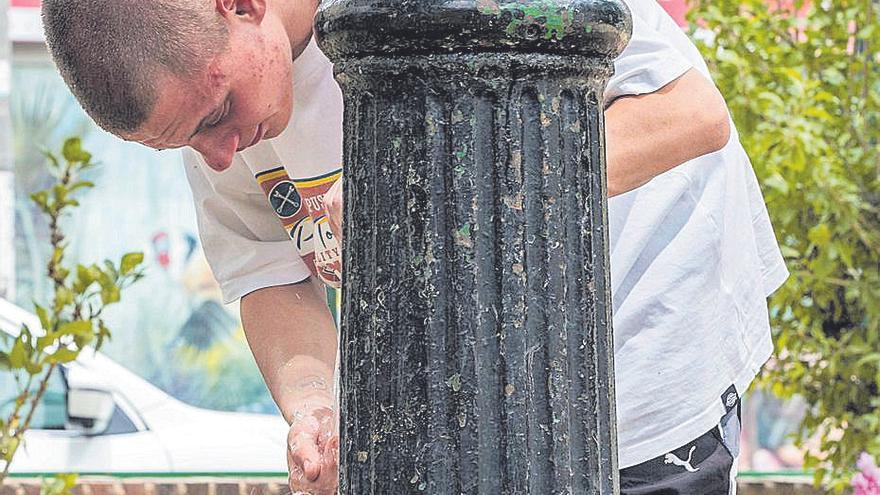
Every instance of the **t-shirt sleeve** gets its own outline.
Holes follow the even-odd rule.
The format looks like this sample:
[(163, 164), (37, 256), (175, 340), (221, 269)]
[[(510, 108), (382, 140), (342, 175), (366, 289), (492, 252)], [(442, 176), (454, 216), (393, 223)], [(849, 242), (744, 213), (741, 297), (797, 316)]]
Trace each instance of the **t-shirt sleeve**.
[(197, 153), (184, 150), (184, 164), (193, 195), (200, 239), (209, 264), (222, 292), (224, 303), (230, 303), (258, 289), (301, 282), (309, 277), (311, 273), (283, 227), (270, 209), (264, 194), (249, 173), (243, 163), (234, 163), (230, 169), (221, 173), (238, 175), (211, 178), (206, 174), (218, 174), (206, 167)]
[[(680, 77), (692, 67), (691, 62), (675, 48), (672, 41), (665, 36), (643, 16), (641, 9), (647, 8), (641, 0), (627, 2), (632, 12), (633, 26), (630, 42), (614, 63), (615, 73), (611, 78), (604, 94), (606, 107), (621, 96), (646, 94), (655, 92)], [(652, 4), (651, 8), (661, 9)]]

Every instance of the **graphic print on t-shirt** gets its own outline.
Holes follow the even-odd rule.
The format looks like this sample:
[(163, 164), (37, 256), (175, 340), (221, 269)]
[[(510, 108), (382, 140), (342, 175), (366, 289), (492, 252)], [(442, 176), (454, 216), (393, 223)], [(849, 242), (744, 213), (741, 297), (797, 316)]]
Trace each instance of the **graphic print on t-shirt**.
[(282, 166), (256, 174), (256, 180), (267, 196), (270, 205), (294, 243), (300, 255), (314, 275), (333, 288), (341, 288), (341, 256), (340, 249), (329, 227), (329, 223), (323, 211), (323, 196), (342, 174), (341, 169), (318, 177), (292, 180)]
[(304, 199), (314, 226), (313, 245), (315, 261), (319, 277), (330, 286), (337, 289), (341, 288), (341, 249), (330, 227), (328, 219), (324, 211), (324, 196), (334, 183), (342, 178), (342, 168), (316, 178), (299, 179), (293, 180), (297, 190)]

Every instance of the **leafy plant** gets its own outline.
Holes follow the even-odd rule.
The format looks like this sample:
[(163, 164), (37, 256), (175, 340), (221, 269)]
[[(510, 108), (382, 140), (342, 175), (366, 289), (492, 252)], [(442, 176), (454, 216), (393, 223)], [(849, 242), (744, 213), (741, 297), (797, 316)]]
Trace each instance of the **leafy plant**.
[(0, 483), (5, 480), (13, 458), (47, 388), (50, 378), (57, 367), (75, 360), (88, 345), (98, 349), (111, 334), (102, 317), (104, 309), (120, 300), (122, 290), (144, 276), (140, 268), (143, 258), (143, 253), (128, 253), (117, 263), (107, 260), (101, 265), (78, 265), (73, 272), (64, 266), (66, 239), (59, 222), (71, 209), (80, 205), (74, 197), (79, 191), (93, 188), (93, 183), (77, 179), (80, 173), (94, 166), (91, 154), (83, 150), (79, 139), (71, 138), (64, 143), (60, 159), (50, 152), (46, 153), (51, 169), (57, 180), (51, 188), (34, 193), (31, 197), (40, 210), (48, 217), (52, 256), (47, 265), (48, 276), (54, 289), (53, 301), (48, 306), (34, 305), (42, 328), (30, 328), (25, 324), (18, 335), (0, 353), (0, 371), (11, 374), (19, 390), (8, 416), (0, 418), (0, 462), (3, 466)]
[(41, 486), (40, 495), (72, 495), (75, 486), (77, 481), (77, 475), (73, 474), (58, 474), (52, 478), (44, 479)]
[(825, 480), (832, 488), (843, 489), (861, 452), (880, 455), (880, 209), (880, 148), (880, 73), (875, 40), (880, 39), (877, 3), (870, 0), (813, 1), (751, 0), (695, 0), (690, 16), (698, 44), (730, 108), (744, 146), (751, 155), (792, 277), (771, 299), (777, 358), (765, 371), (761, 383), (782, 397), (803, 396), (810, 405), (796, 439), (801, 446), (810, 437), (819, 438), (819, 451), (806, 453), (805, 467), (815, 469), (817, 483)]

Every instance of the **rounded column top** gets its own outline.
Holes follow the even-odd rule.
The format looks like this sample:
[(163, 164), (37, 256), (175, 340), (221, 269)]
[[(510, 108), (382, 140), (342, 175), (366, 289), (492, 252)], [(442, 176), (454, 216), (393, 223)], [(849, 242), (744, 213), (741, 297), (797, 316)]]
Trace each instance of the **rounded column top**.
[(316, 32), (323, 51), (334, 61), (371, 56), (391, 56), (486, 52), (512, 52), (586, 56), (612, 60), (624, 49), (629, 39), (632, 27), (629, 10), (622, 0), (323, 0), (316, 18)]

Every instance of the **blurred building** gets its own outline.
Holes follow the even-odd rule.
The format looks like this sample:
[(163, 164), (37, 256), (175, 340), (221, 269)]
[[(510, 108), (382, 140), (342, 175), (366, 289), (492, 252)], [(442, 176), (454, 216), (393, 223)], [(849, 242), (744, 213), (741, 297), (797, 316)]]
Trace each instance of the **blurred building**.
[(14, 226), (13, 179), (12, 173), (13, 163), (11, 151), (11, 120), (9, 104), (9, 98), (11, 87), (11, 43), (8, 35), (9, 29), (8, 14), (10, 5), (0, 1), (0, 297), (14, 298), (15, 284), (15, 264), (13, 243), (14, 235), (13, 224)]

